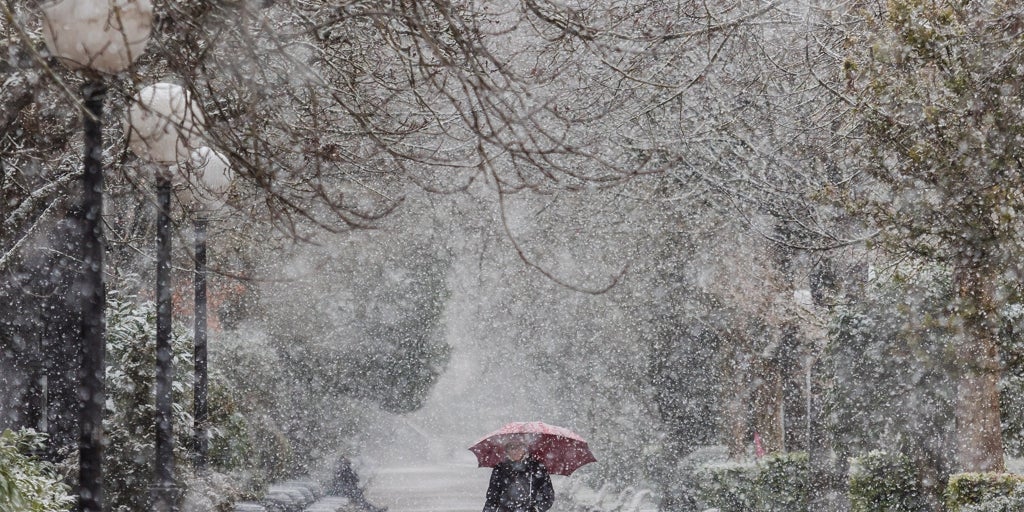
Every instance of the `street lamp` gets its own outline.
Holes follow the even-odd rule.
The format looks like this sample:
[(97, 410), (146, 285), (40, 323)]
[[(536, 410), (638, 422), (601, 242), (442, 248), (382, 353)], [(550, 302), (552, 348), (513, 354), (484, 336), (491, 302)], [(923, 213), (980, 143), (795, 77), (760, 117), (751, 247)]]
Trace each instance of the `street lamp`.
[(149, 0), (57, 0), (42, 6), (45, 19), (43, 30), (44, 39), (51, 53), (70, 69), (116, 74), (125, 70), (143, 53), (148, 42), (153, 21), (153, 9)]
[(153, 10), (149, 0), (59, 0), (41, 5), (44, 16), (43, 35), (50, 52), (71, 70), (83, 70), (87, 77), (82, 89), (83, 100), (84, 150), (81, 199), (69, 214), (82, 236), (82, 271), (75, 289), (81, 316), (79, 379), (80, 413), (78, 509), (84, 512), (101, 512), (103, 507), (103, 431), (102, 416), (105, 399), (104, 373), (105, 369), (103, 252), (101, 215), (103, 210), (102, 137), (102, 117), (106, 86), (100, 73), (121, 73), (145, 50), (153, 23)]
[(230, 186), (233, 175), (226, 157), (207, 147), (200, 147), (193, 152), (186, 166), (186, 178), (190, 185), (189, 190), (194, 191), (191, 201), (196, 214), (194, 219), (195, 241), (195, 275), (194, 280), (195, 302), (194, 368), (194, 433), (196, 442), (195, 465), (196, 469), (205, 469), (207, 465), (208, 443), (207, 429), (208, 417), (207, 391), (208, 387), (207, 352), (206, 252), (207, 226), (211, 213), (224, 206), (224, 196)]
[(157, 406), (154, 483), (151, 488), (154, 510), (159, 512), (176, 511), (178, 507), (176, 487), (174, 479), (172, 395), (173, 371), (171, 332), (170, 256), (171, 252), (170, 201), (172, 180), (177, 173), (173, 171), (173, 166), (187, 158), (190, 147), (200, 138), (203, 116), (184, 89), (175, 84), (159, 83), (144, 88), (137, 93), (129, 110), (129, 147), (137, 155), (154, 163), (157, 197), (157, 255), (156, 289), (157, 304), (155, 401)]

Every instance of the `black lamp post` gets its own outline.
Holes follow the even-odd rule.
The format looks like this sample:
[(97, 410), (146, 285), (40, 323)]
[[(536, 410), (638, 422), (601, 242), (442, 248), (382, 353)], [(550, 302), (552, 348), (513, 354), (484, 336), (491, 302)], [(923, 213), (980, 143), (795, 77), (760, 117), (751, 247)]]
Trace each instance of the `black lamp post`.
[(101, 119), (105, 88), (102, 81), (87, 83), (83, 90), (87, 112), (85, 116), (85, 148), (83, 184), (84, 188), (80, 206), (76, 210), (82, 231), (85, 235), (83, 241), (83, 270), (80, 283), (76, 287), (81, 302), (81, 361), (78, 375), (81, 400), (79, 449), (80, 473), (79, 504), (80, 510), (101, 512), (103, 502), (102, 451), (103, 427), (102, 418), (105, 399), (105, 293), (103, 275), (103, 256), (101, 215), (103, 202), (102, 145)]
[(178, 84), (158, 83), (144, 88), (136, 95), (129, 112), (130, 133), (129, 147), (138, 155), (154, 163), (158, 169), (155, 174), (157, 195), (157, 268), (156, 291), (157, 303), (155, 404), (156, 408), (154, 480), (151, 487), (153, 510), (160, 512), (174, 512), (178, 510), (178, 494), (175, 475), (172, 403), (173, 377), (173, 355), (171, 341), (171, 325), (172, 321), (170, 279), (171, 234), (170, 229), (170, 205), (172, 179), (179, 174), (170, 167), (187, 158), (189, 144), (197, 138), (203, 121), (200, 113), (190, 101), (186, 92)]
[(185, 168), (190, 187), (194, 193), (192, 200), (195, 217), (194, 221), (195, 237), (195, 270), (194, 279), (195, 301), (194, 362), (194, 429), (195, 443), (194, 466), (201, 471), (207, 467), (209, 442), (207, 433), (208, 421), (208, 411), (207, 318), (206, 269), (207, 257), (207, 229), (211, 213), (224, 205), (223, 197), (231, 183), (232, 173), (226, 157), (206, 146), (194, 150)]
[(194, 425), (195, 447), (194, 464), (197, 469), (203, 470), (207, 468), (209, 443), (207, 435), (208, 411), (207, 393), (208, 387), (207, 334), (206, 249), (208, 218), (200, 213), (194, 221), (195, 241), (194, 305), (195, 309), (194, 316)]
[(173, 367), (173, 356), (171, 338), (172, 309), (170, 282), (170, 267), (171, 245), (170, 216), (171, 177), (168, 172), (161, 170), (156, 174), (157, 206), (158, 210), (157, 225), (157, 251), (156, 294), (157, 298), (155, 401), (156, 408), (155, 469), (154, 485), (152, 489), (154, 510), (162, 512), (177, 510), (176, 488), (173, 456), (174, 446), (172, 409)]
[(107, 89), (100, 73), (116, 74), (124, 71), (144, 51), (152, 27), (153, 11), (149, 0), (59, 0), (42, 5), (44, 19), (43, 33), (48, 49), (70, 69), (85, 70), (90, 77), (82, 88), (84, 136), (82, 195), (71, 213), (82, 239), (82, 270), (75, 287), (75, 307), (80, 314), (79, 381), (80, 410), (78, 510), (85, 512), (101, 512), (103, 507), (103, 432), (102, 415), (105, 402), (105, 291), (103, 275), (102, 214), (103, 209), (102, 130), (103, 103)]

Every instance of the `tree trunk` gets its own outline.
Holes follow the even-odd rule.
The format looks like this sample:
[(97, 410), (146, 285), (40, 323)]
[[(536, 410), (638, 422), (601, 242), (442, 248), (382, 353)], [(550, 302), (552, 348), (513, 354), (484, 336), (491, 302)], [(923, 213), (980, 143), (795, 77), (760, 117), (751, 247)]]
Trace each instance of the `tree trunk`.
[(957, 458), (960, 471), (997, 472), (1004, 471), (1003, 451), (998, 383), (1001, 371), (999, 363), (995, 321), (994, 282), (990, 266), (979, 265), (957, 268), (955, 279), (963, 313), (964, 326), (963, 333), (957, 340), (957, 355), (960, 372), (956, 412)]
[(807, 368), (806, 345), (795, 322), (789, 321), (784, 324), (781, 330), (782, 341), (778, 355), (778, 373), (781, 379), (780, 398), (782, 402), (782, 446), (788, 451), (808, 450), (809, 420), (808, 412), (809, 384), (809, 369)]
[[(749, 437), (750, 410), (749, 397), (749, 376), (743, 372), (735, 369), (738, 365), (734, 365), (732, 375), (727, 379), (726, 402), (723, 408), (723, 416), (727, 423), (728, 433), (728, 452), (730, 460), (743, 460), (746, 456), (746, 449), (751, 441)], [(735, 353), (733, 357), (740, 357)], [(734, 358), (735, 363), (740, 362)]]
[(750, 349), (742, 338), (732, 336), (728, 334), (722, 334), (721, 345), (727, 351), (724, 355), (722, 396), (724, 401), (721, 410), (729, 458), (734, 461), (741, 461), (747, 457), (752, 441), (751, 419), (752, 414), (751, 393), (753, 382), (750, 357)]
[(763, 358), (758, 362), (754, 385), (753, 401), (754, 413), (754, 431), (760, 434), (763, 449), (766, 454), (784, 451), (783, 380), (779, 361), (777, 357)]

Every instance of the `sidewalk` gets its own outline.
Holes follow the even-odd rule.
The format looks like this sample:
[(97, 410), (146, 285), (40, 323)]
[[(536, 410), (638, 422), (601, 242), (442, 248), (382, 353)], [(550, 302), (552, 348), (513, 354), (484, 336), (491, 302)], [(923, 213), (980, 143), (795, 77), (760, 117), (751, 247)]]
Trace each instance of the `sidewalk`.
[(264, 497), (258, 502), (240, 502), (235, 504), (232, 512), (357, 512), (357, 507), (352, 506), (347, 498), (338, 496), (325, 496), (322, 487), (311, 480), (294, 480), (271, 485)]
[(447, 463), (440, 464), (386, 468), (378, 468), (365, 475), (367, 483), (367, 498), (371, 503), (388, 508), (388, 512), (479, 512), (482, 508), (491, 470), (484, 468), (478, 468), (475, 464)]

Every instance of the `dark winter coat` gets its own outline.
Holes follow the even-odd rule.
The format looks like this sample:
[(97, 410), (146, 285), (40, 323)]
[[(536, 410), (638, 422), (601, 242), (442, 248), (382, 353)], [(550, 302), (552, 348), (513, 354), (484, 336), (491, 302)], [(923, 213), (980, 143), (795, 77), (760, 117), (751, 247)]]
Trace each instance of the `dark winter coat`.
[[(528, 457), (518, 463), (507, 459), (495, 466), (492, 472), (486, 496), (486, 502), (482, 512), (545, 512), (552, 506), (554, 499), (554, 492), (548, 472), (544, 465), (534, 459)], [(526, 492), (518, 491), (526, 487)]]

